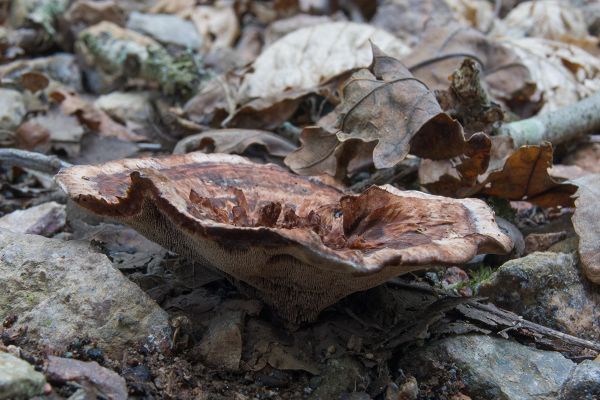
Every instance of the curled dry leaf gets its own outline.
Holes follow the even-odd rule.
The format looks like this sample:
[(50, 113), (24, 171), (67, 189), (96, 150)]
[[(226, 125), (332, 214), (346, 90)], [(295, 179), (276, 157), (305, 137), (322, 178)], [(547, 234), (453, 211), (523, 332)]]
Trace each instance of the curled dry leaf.
[(208, 153), (242, 154), (252, 146), (260, 146), (264, 148), (268, 154), (279, 157), (284, 157), (296, 149), (296, 146), (285, 139), (268, 131), (241, 129), (224, 129), (220, 130), (212, 130), (189, 136), (179, 141), (173, 151), (173, 154), (182, 154), (194, 151), (202, 151)]
[(516, 54), (508, 47), (489, 38), (479, 31), (452, 23), (442, 26), (436, 26), (426, 30), (420, 42), (409, 55), (402, 59), (409, 67), (413, 75), (427, 84), (430, 89), (446, 90), (451, 74), (458, 69), (464, 58), (471, 58), (477, 61), (481, 66), (483, 79), (488, 86), (491, 94), (495, 99), (508, 101), (518, 99), (528, 98), (532, 91), (532, 85), (529, 71), (520, 61)]
[(595, 283), (600, 283), (600, 225), (598, 222), (600, 218), (600, 214), (598, 205), (600, 202), (600, 174), (592, 174), (572, 181), (578, 186), (575, 203), (576, 207), (572, 220), (574, 228), (579, 237), (579, 253), (581, 258), (582, 268), (588, 279)]
[(572, 44), (584, 48), (593, 48), (597, 46), (599, 40), (589, 35), (582, 9), (571, 6), (568, 2), (551, 0), (542, 1), (525, 1), (513, 8), (491, 34), (496, 36), (513, 38), (534, 37), (559, 41)]
[(112, 218), (130, 225), (150, 239), (226, 274), (259, 290), (264, 300), (291, 321), (306, 321), (314, 319), (322, 309), (351, 293), (378, 285), (394, 276), (433, 265), (465, 263), (480, 252), (505, 253), (511, 250), (512, 242), (496, 225), (493, 213), (482, 201), (474, 199), (451, 199), (410, 191), (400, 191), (390, 186), (372, 187), (359, 196), (348, 195), (311, 179), (294, 175), (272, 164), (254, 164), (238, 156), (196, 153), (157, 159), (127, 159), (96, 166), (77, 166), (61, 171), (56, 180), (77, 204), (94, 213)]
[(278, 40), (261, 53), (252, 66), (252, 72), (246, 75), (240, 89), (239, 102), (242, 104), (253, 98), (277, 97), (286, 92), (304, 92), (316, 89), (319, 85), (341, 73), (356, 68), (366, 67), (371, 63), (372, 57), (370, 41), (391, 55), (397, 57), (406, 55), (410, 49), (398, 39), (386, 32), (365, 24), (346, 22), (331, 22), (299, 29)]
[(540, 112), (551, 111), (574, 103), (599, 91), (600, 91), (600, 60), (576, 46), (555, 41), (537, 38), (521, 38), (519, 39), (506, 39), (501, 42), (509, 47), (517, 54), (522, 65), (526, 66), (537, 89), (533, 96), (533, 101), (543, 101), (544, 104)]
[(75, 115), (81, 123), (91, 130), (96, 131), (102, 136), (109, 137), (114, 137), (126, 141), (141, 141), (146, 139), (146, 138), (131, 131), (126, 127), (113, 120), (103, 111), (93, 106), (93, 104), (79, 97), (76, 93), (63, 90), (58, 90), (49, 94), (50, 98), (61, 104), (62, 111), (67, 115)]
[[(308, 129), (302, 135), (303, 147), (286, 159), (286, 164), (296, 172), (301, 174), (314, 173), (317, 165), (324, 168), (319, 172), (330, 172), (332, 165), (336, 164), (336, 176), (344, 176), (349, 163), (367, 147), (372, 151), (372, 159), (376, 168), (390, 168), (404, 159), (409, 152), (416, 155), (433, 159), (449, 158), (463, 153), (467, 145), (460, 124), (443, 112), (434, 95), (425, 84), (414, 78), (401, 62), (381, 52), (377, 47), (373, 46), (373, 62), (370, 68), (358, 70), (346, 82), (342, 90), (341, 104), (330, 114), (320, 121), (323, 130)], [(327, 131), (331, 137), (325, 138)], [(437, 143), (446, 143), (439, 147)]]
[[(474, 163), (475, 167), (469, 164), (472, 159), (462, 160), (445, 160), (441, 161), (423, 160), (419, 172), (420, 183), (431, 192), (448, 196), (466, 197), (477, 194), (493, 196), (511, 200), (526, 200), (544, 207), (565, 206), (573, 206), (572, 196), (577, 188), (571, 184), (562, 182), (553, 178), (548, 171), (552, 165), (553, 147), (548, 143), (538, 146), (523, 146), (513, 152), (511, 147), (503, 137), (494, 137), (492, 143), (492, 149), (487, 153), (489, 166), (483, 174), (478, 168), (486, 161), (479, 161)], [(476, 159), (481, 160), (486, 158), (485, 149), (482, 145), (482, 150), (474, 155)]]

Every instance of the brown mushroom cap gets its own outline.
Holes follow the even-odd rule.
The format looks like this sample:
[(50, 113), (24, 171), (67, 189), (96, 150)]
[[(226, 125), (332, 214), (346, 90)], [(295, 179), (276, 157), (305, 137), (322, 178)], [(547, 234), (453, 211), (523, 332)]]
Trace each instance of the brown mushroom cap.
[(345, 195), (338, 190), (310, 178), (294, 175), (275, 165), (252, 163), (239, 156), (196, 153), (161, 158), (129, 159), (109, 162), (98, 166), (77, 166), (65, 169), (57, 175), (57, 181), (77, 204), (96, 214), (110, 217), (130, 225), (149, 238), (168, 248), (209, 265), (259, 290), (263, 298), (286, 318), (298, 322), (314, 319), (322, 309), (351, 293), (378, 285), (395, 276), (434, 265), (461, 264), (481, 253), (506, 253), (512, 249), (511, 240), (496, 225), (493, 213), (484, 202), (474, 199), (453, 199), (412, 191), (400, 191), (390, 186), (372, 187), (360, 195)]

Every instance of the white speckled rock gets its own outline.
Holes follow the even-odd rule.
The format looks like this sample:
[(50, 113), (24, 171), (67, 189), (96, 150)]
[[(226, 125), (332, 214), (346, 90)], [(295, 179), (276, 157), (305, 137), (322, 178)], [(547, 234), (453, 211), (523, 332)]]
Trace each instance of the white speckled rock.
[(27, 399), (42, 394), (44, 386), (46, 382), (44, 376), (35, 370), (33, 366), (26, 362), (10, 354), (6, 353), (0, 352), (0, 399)]
[(160, 348), (167, 345), (170, 334), (167, 314), (137, 286), (114, 268), (106, 256), (92, 251), (87, 243), (74, 241), (68, 242), (31, 235), (18, 234), (0, 229), (0, 280), (3, 288), (0, 292), (0, 321), (10, 315), (19, 316), (14, 328), (28, 325), (28, 337), (59, 351), (64, 351), (70, 342), (84, 335), (95, 340), (107, 354), (118, 358), (126, 346), (145, 341)]

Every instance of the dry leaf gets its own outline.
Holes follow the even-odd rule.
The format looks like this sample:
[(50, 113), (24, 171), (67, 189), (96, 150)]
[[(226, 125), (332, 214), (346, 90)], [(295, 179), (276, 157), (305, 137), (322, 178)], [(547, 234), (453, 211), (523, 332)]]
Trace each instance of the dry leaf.
[(578, 179), (574, 181), (578, 188), (576, 195), (577, 198), (575, 202), (576, 208), (572, 219), (575, 230), (579, 237), (579, 253), (583, 271), (588, 279), (595, 283), (600, 283), (600, 225), (598, 222), (600, 219), (599, 207), (600, 201), (600, 174), (593, 174)]
[(534, 37), (559, 41), (576, 45), (580, 47), (592, 49), (596, 47), (598, 43), (597, 39), (589, 35), (586, 22), (582, 11), (566, 2), (553, 0), (524, 1), (512, 9), (502, 21), (502, 23), (497, 25), (491, 35), (502, 37), (518, 38), (527, 37)]
[(420, 166), (419, 177), (420, 183), (431, 192), (451, 196), (472, 196), (476, 194), (494, 196), (510, 200), (526, 200), (544, 207), (565, 206), (572, 206), (573, 202), (571, 197), (576, 189), (573, 185), (553, 179), (549, 173), (549, 169), (552, 165), (552, 146), (548, 143), (538, 146), (523, 146), (513, 152), (505, 137), (494, 137), (490, 153), (489, 166), (486, 172), (476, 176), (463, 173), (465, 169), (470, 172), (475, 172), (455, 160), (433, 161), (424, 159)]
[(239, 101), (242, 105), (253, 98), (266, 98), (280, 95), (286, 92), (304, 92), (314, 90), (321, 84), (341, 73), (356, 68), (368, 66), (372, 60), (371, 41), (392, 56), (399, 57), (409, 53), (409, 48), (398, 39), (388, 33), (368, 25), (348, 22), (332, 22), (300, 29), (283, 37), (264, 50), (251, 67), (253, 71), (245, 76), (239, 95)]
[(412, 48), (418, 42), (420, 37), (427, 27), (432, 25), (443, 26), (453, 21), (454, 17), (453, 13), (446, 1), (442, 0), (388, 0), (380, 4), (371, 22), (374, 26), (393, 33)]
[(480, 64), (483, 79), (488, 86), (490, 94), (496, 99), (507, 101), (527, 96), (531, 90), (531, 80), (529, 72), (526, 67), (520, 64), (520, 60), (510, 47), (501, 44), (487, 37), (482, 32), (453, 23), (445, 25), (432, 27), (424, 32), (422, 39), (410, 54), (402, 59), (408, 66), (414, 76), (420, 79), (428, 85), (430, 89), (444, 90), (448, 87), (450, 75), (458, 69), (465, 58), (472, 58)]
[(21, 77), (21, 83), (25, 88), (33, 93), (37, 92), (46, 88), (49, 84), (49, 80), (44, 74), (34, 71), (30, 71), (22, 74)]
[(554, 110), (564, 106), (570, 105), (600, 90), (600, 60), (576, 46), (554, 41), (536, 38), (522, 38), (520, 39), (506, 39), (501, 42), (510, 47), (518, 56), (520, 61), (530, 72), (532, 81), (536, 84), (537, 90), (533, 98), (534, 101), (545, 101), (540, 113)]
[(190, 17), (195, 26), (202, 38), (202, 42), (206, 51), (213, 50), (219, 48), (228, 48), (232, 47), (240, 32), (239, 23), (235, 11), (231, 5), (223, 4), (212, 6), (198, 6), (191, 13)]
[[(435, 159), (448, 158), (465, 152), (466, 143), (460, 124), (442, 111), (434, 95), (425, 84), (414, 78), (401, 62), (384, 54), (374, 46), (373, 51), (373, 62), (370, 68), (357, 71), (346, 82), (342, 90), (341, 104), (331, 113), (319, 122), (325, 132), (329, 132), (332, 137), (325, 139), (322, 131), (312, 129), (306, 130), (302, 137), (303, 147), (286, 159), (286, 164), (296, 172), (304, 174), (314, 172), (316, 165), (328, 165), (321, 172), (329, 172), (332, 162), (327, 158), (336, 157), (336, 175), (343, 177), (350, 161), (367, 148), (372, 149), (372, 160), (376, 168), (389, 168), (403, 160), (409, 152), (420, 156)], [(439, 147), (437, 143), (445, 143)], [(311, 140), (319, 143), (310, 143)]]
[(17, 148), (23, 149), (31, 151), (36, 151), (44, 153), (50, 149), (50, 139), (51, 135), (47, 128), (32, 121), (28, 121), (20, 125), (15, 134), (15, 144)]
[(375, 286), (394, 276), (431, 265), (465, 263), (480, 252), (504, 253), (510, 251), (512, 242), (495, 224), (493, 212), (481, 200), (445, 198), (412, 191), (400, 191), (390, 186), (374, 187), (357, 196), (344, 196), (340, 191), (310, 179), (294, 175), (272, 164), (255, 164), (237, 156), (195, 153), (159, 159), (127, 159), (96, 166), (77, 166), (61, 171), (56, 180), (75, 202), (89, 211), (127, 223), (152, 240), (221, 271), (258, 289), (265, 301), (273, 306), (285, 317), (294, 321), (313, 320), (322, 309), (353, 292)]
[(142, 141), (147, 139), (142, 136), (132, 132), (126, 127), (114, 121), (103, 111), (93, 106), (93, 104), (84, 100), (74, 92), (69, 92), (65, 90), (51, 92), (49, 96), (55, 101), (61, 104), (62, 111), (67, 115), (75, 115), (83, 125), (105, 137), (114, 137), (126, 141)]
[(242, 154), (252, 146), (258, 146), (263, 147), (268, 154), (279, 157), (284, 157), (296, 149), (296, 146), (285, 139), (268, 131), (241, 129), (223, 129), (221, 130), (211, 130), (194, 135), (189, 136), (179, 141), (173, 151), (173, 154), (182, 154), (194, 151), (202, 151), (206, 153)]

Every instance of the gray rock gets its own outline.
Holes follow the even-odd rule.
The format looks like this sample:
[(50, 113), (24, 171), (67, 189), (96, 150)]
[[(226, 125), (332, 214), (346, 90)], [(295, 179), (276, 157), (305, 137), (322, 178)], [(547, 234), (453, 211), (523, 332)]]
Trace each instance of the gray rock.
[(58, 351), (64, 351), (70, 342), (85, 335), (95, 340), (108, 355), (119, 359), (124, 347), (144, 340), (160, 348), (168, 345), (170, 333), (168, 315), (137, 286), (115, 269), (106, 256), (92, 251), (89, 244), (75, 241), (65, 242), (34, 235), (17, 234), (0, 229), (0, 280), (3, 284), (3, 289), (0, 293), (0, 320), (12, 314), (19, 317), (13, 329), (28, 325), (28, 337), (37, 340), (42, 344)]
[(42, 394), (44, 390), (45, 380), (44, 375), (36, 371), (32, 365), (10, 354), (6, 353), (0, 352), (0, 399), (27, 399)]
[(107, 113), (112, 117), (123, 122), (134, 122), (142, 124), (148, 124), (152, 119), (154, 114), (152, 104), (151, 104), (147, 93), (139, 92), (113, 92), (109, 94), (101, 96), (96, 100), (94, 105)]
[(115, 372), (101, 366), (96, 362), (85, 362), (78, 360), (49, 356), (46, 373), (51, 381), (64, 383), (71, 382), (77, 382), (83, 385), (90, 384), (106, 398), (114, 400), (127, 400), (128, 393), (125, 379)]
[(173, 44), (184, 47), (195, 49), (199, 48), (201, 44), (201, 39), (193, 23), (174, 15), (166, 14), (147, 14), (136, 12), (132, 12), (129, 16), (126, 27), (141, 33), (147, 35), (164, 44)]
[(515, 342), (483, 335), (464, 335), (444, 339), (417, 350), (405, 356), (399, 363), (404, 372), (412, 374), (421, 382), (447, 372), (450, 367), (455, 367), (461, 380), (467, 387), (462, 391), (475, 399), (511, 400), (556, 399), (563, 383), (568, 379), (576, 364), (556, 352), (545, 351), (525, 346)]
[(576, 367), (566, 383), (563, 386), (561, 390), (559, 400), (570, 400), (574, 399), (583, 400), (596, 400), (600, 398), (600, 362), (595, 361), (585, 360)]
[(212, 319), (198, 346), (198, 353), (204, 359), (206, 363), (214, 367), (229, 371), (238, 371), (242, 353), (242, 333), (244, 318), (244, 312), (232, 310), (228, 310), (219, 314)]
[(55, 202), (48, 202), (23, 210), (17, 210), (0, 218), (0, 227), (16, 233), (24, 233), (48, 236), (60, 230), (65, 226), (66, 220), (66, 206)]
[(512, 260), (504, 264), (485, 282), (479, 287), (479, 294), (487, 297), (498, 306), (508, 309), (534, 322), (577, 336), (595, 340), (600, 339), (600, 317), (599, 312), (600, 294), (585, 281), (578, 268), (575, 255), (570, 254), (546, 252), (535, 252), (525, 257)]
[(366, 369), (359, 361), (352, 357), (348, 356), (328, 360), (322, 376), (318, 385), (309, 398), (313, 400), (338, 399), (347, 393), (351, 393), (362, 388), (360, 386), (365, 386), (363, 380), (366, 375)]
[(0, 129), (7, 130), (14, 130), (20, 125), (22, 120), (26, 113), (26, 109), (24, 99), (22, 94), (16, 90), (0, 88)]

